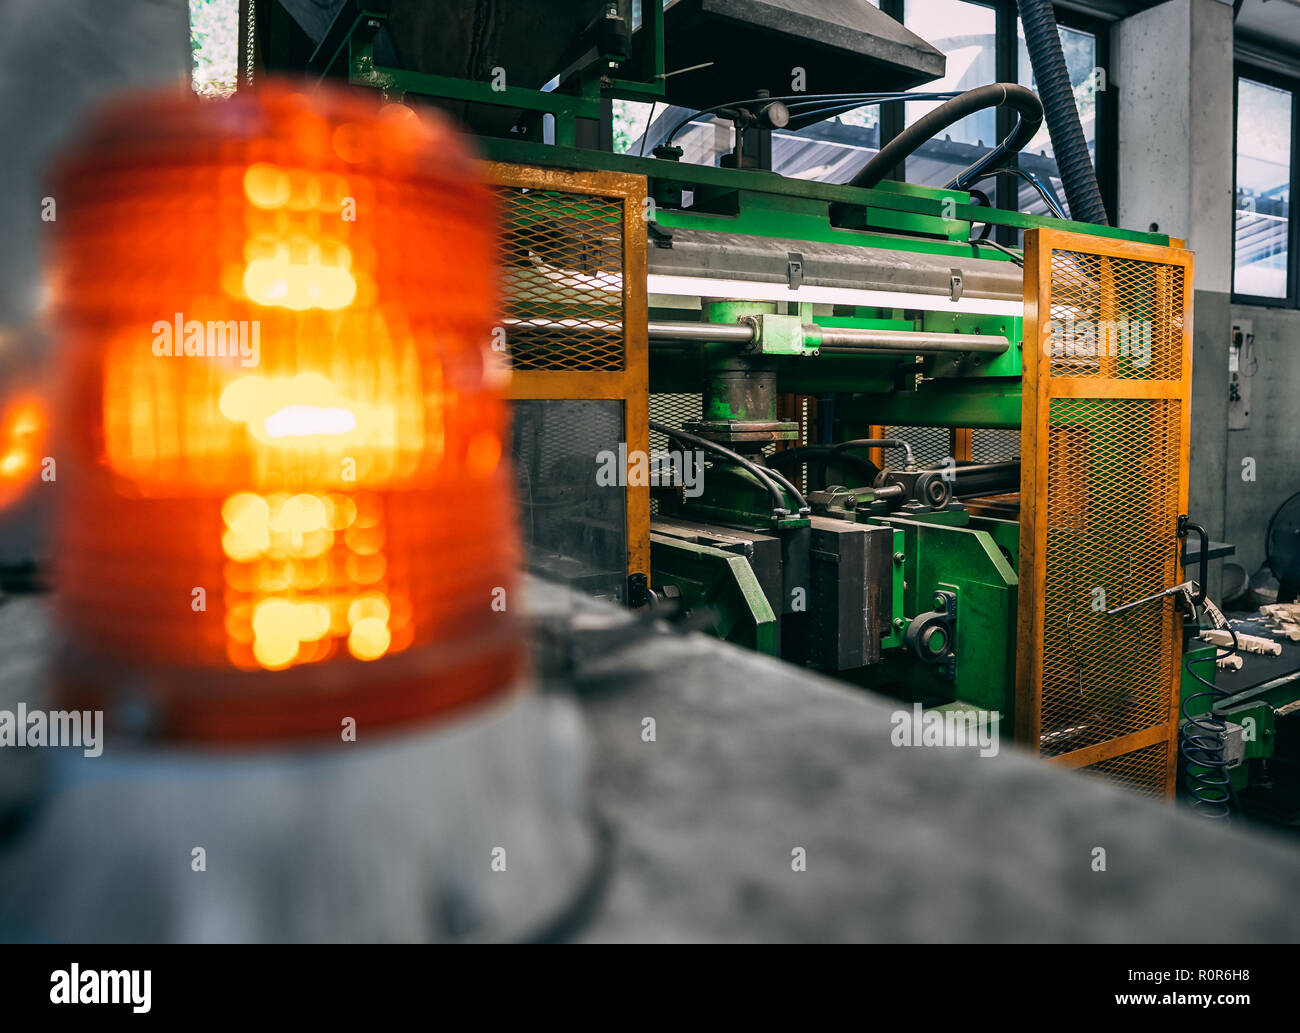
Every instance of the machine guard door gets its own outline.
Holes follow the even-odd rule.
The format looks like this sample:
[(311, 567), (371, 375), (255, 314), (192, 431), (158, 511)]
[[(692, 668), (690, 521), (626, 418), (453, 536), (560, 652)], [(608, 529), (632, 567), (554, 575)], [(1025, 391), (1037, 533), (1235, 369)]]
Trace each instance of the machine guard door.
[(1172, 598), (1109, 618), (1104, 611), (1178, 583), (1178, 516), (1187, 512), (1193, 254), (1185, 249), (1133, 243), (1050, 229), (1026, 230), (1016, 738), (1062, 766), (1087, 769), (1146, 796), (1171, 797), (1175, 783), (1181, 651), (1180, 624)]

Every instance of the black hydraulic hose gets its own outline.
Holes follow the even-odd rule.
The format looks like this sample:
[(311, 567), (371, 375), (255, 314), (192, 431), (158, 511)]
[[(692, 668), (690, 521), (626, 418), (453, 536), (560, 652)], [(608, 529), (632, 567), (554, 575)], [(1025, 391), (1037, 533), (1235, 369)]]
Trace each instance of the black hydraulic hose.
[[(822, 457), (827, 457), (831, 450), (830, 446), (822, 445), (807, 445), (779, 451), (768, 457), (766, 461), (768, 469), (807, 463), (818, 470), (815, 483), (823, 489), (827, 487), (826, 464)], [(850, 467), (857, 471), (857, 475), (864, 478), (859, 486), (871, 486), (880, 470), (868, 460), (846, 453), (836, 455), (836, 460), (844, 465), (844, 472), (847, 477), (851, 475)]]
[(905, 466), (910, 469), (915, 467), (914, 457), (910, 444), (902, 439), (890, 438), (881, 438), (877, 439), (852, 439), (828, 446), (825, 454), (818, 461), (820, 483), (825, 484), (826, 468), (829, 463), (847, 450), (865, 448), (902, 448), (905, 453)]
[(772, 467), (770, 463), (761, 467), (791, 494), (796, 500), (800, 515), (805, 515), (811, 512), (810, 508), (801, 492), (782, 472)]
[(1017, 0), (1027, 47), (1046, 119), (1054, 152), (1072, 219), (1107, 226), (1109, 221), (1100, 193), (1094, 168), (1084, 135), (1060, 40), (1051, 0)]
[(1018, 114), (1017, 122), (1007, 138), (954, 179), (950, 185), (958, 190), (977, 181), (984, 169), (1001, 165), (1006, 157), (1016, 153), (1036, 135), (1043, 121), (1043, 105), (1032, 91), (1017, 84), (995, 83), (970, 90), (932, 110), (893, 139), (849, 181), (849, 186), (874, 187), (901, 162), (927, 142), (966, 116), (991, 107), (1009, 106)]
[(845, 450), (863, 448), (900, 448), (904, 450), (906, 459), (906, 465), (909, 469), (915, 466), (914, 458), (910, 444), (904, 440), (895, 438), (870, 438), (866, 439), (853, 439), (837, 443), (829, 447), (828, 459)]
[[(972, 197), (978, 201), (984, 207), (992, 209), (993, 205), (991, 199), (982, 191), (976, 188), (972, 187), (968, 190)], [(992, 229), (993, 224), (989, 221), (985, 221), (979, 236), (973, 239), (977, 241), (982, 241), (987, 240)]]
[[(774, 503), (773, 510), (775, 516), (787, 516), (786, 501), (780, 489), (767, 470), (733, 451), (713, 441), (670, 426), (652, 419), (649, 423), (649, 429), (668, 437), (692, 444), (699, 448), (721, 456), (751, 473), (768, 491)], [(796, 493), (799, 503), (803, 504), (804, 500)]]

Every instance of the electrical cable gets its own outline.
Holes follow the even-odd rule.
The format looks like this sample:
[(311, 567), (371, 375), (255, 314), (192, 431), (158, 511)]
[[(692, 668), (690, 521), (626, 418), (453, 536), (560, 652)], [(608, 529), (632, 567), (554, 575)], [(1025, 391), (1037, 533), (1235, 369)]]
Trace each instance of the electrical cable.
[(1053, 215), (1059, 219), (1066, 219), (1067, 217), (1058, 199), (1051, 195), (1048, 189), (1037, 177), (1025, 170), (1014, 167), (1009, 166), (989, 171), (980, 178), (990, 178), (1002, 174), (1012, 175), (1025, 181), (1035, 188)]
[(646, 143), (653, 123), (655, 107), (658, 101), (652, 102), (645, 129), (642, 134), (641, 142), (638, 157), (643, 157)]
[(675, 137), (683, 128), (701, 117), (740, 107), (777, 102), (781, 102), (801, 111), (809, 104), (840, 100), (856, 100), (852, 107), (844, 110), (906, 99), (918, 101), (950, 100), (961, 95), (952, 93), (910, 94), (895, 91), (890, 93), (832, 94), (799, 94), (771, 97), (755, 97), (726, 103), (695, 111), (674, 125), (657, 146), (671, 145)]
[(1008, 255), (1014, 263), (1022, 267), (1024, 264), (1023, 256), (1017, 254), (1011, 249), (997, 242), (982, 236), (969, 242), (972, 246), (981, 245), (992, 247)]

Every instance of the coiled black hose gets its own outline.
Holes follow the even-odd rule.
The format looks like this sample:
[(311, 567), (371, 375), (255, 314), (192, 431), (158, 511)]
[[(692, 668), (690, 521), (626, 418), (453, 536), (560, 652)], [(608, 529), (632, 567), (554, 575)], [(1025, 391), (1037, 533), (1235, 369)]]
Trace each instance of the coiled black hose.
[(1109, 225), (1109, 219), (1100, 195), (1095, 171), (1083, 132), (1052, 6), (1052, 0), (1017, 0), (1038, 91), (1046, 118), (1055, 157), (1072, 219), (1100, 225)]
[[(1185, 671), (1204, 689), (1186, 697), (1182, 702), (1181, 713), (1185, 723), (1180, 732), (1180, 752), (1185, 761), (1184, 784), (1193, 811), (1207, 818), (1226, 819), (1230, 816), (1232, 793), (1223, 738), (1227, 723), (1214, 713), (1214, 706), (1231, 694), (1193, 670), (1193, 664), (1214, 663), (1220, 658), (1217, 646), (1210, 655), (1197, 658), (1189, 657), (1184, 662)], [(1225, 621), (1224, 626), (1231, 636), (1233, 645), (1225, 648), (1224, 656), (1239, 653), (1240, 645), (1236, 631)], [(1188, 710), (1195, 700), (1207, 700), (1209, 705), (1204, 713), (1193, 716)]]

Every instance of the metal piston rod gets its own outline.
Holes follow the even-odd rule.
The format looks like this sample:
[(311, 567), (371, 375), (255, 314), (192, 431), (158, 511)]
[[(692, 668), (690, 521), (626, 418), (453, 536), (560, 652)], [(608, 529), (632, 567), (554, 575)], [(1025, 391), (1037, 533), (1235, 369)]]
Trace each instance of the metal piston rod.
[[(1011, 345), (1005, 336), (850, 328), (827, 328), (812, 324), (802, 324), (805, 341), (811, 346), (820, 350), (837, 353), (869, 354), (1002, 353)], [(649, 336), (653, 348), (684, 342), (726, 342), (753, 343), (757, 331), (751, 324), (678, 321), (649, 323)]]
[[(1002, 353), (1011, 345), (1006, 336), (851, 328), (827, 328), (812, 324), (803, 324), (804, 338), (811, 346), (830, 353), (877, 354)], [(689, 321), (653, 321), (648, 324), (649, 338), (653, 348), (670, 348), (688, 343), (720, 343), (753, 344), (756, 334), (755, 326), (745, 323), (724, 323)], [(588, 330), (601, 328), (602, 324), (593, 321), (540, 319), (509, 319), (504, 322), (511, 331), (557, 333), (583, 328)], [(621, 328), (621, 324), (609, 322), (609, 329)]]

